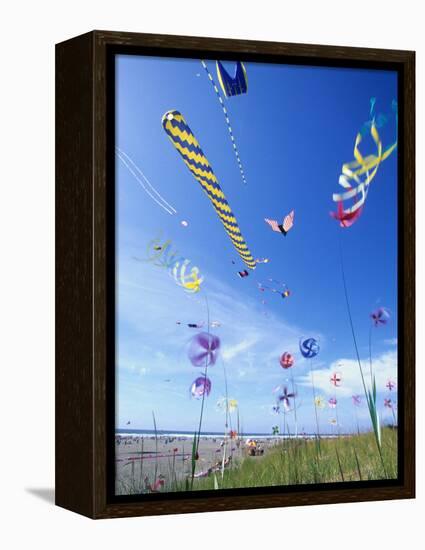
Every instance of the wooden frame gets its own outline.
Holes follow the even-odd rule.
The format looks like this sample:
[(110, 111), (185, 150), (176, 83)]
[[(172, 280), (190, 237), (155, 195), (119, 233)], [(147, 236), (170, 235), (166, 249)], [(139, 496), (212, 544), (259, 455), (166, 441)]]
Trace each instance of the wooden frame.
[[(100, 518), (272, 507), (280, 506), (413, 498), (415, 491), (415, 223), (415, 52), (206, 38), (95, 31), (56, 45), (56, 504), (92, 518)], [(108, 72), (108, 55), (118, 48), (137, 48), (144, 54), (202, 57), (241, 55), (252, 60), (294, 61), (308, 59), (310, 64), (362, 66), (387, 65), (398, 70), (400, 75), (399, 105), (402, 109), (399, 181), (403, 181), (403, 195), (400, 204), (402, 269), (399, 273), (403, 294), (399, 309), (403, 380), (400, 423), (405, 431), (399, 481), (386, 485), (346, 487), (341, 484), (329, 488), (288, 490), (264, 494), (217, 496), (175, 497), (140, 501), (114, 502), (108, 498), (108, 426), (113, 420), (107, 407), (108, 385), (108, 324), (110, 317), (106, 298), (108, 285), (112, 284), (110, 274), (111, 255), (108, 247), (114, 237), (107, 223), (110, 208), (106, 196), (112, 185), (107, 176), (111, 154), (108, 143), (107, 114), (110, 107)]]

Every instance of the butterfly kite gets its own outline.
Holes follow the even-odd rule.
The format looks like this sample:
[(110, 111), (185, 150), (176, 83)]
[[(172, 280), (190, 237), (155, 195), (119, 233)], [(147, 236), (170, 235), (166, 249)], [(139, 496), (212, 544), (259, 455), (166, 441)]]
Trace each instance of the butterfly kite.
[(265, 217), (265, 222), (268, 223), (274, 232), (282, 233), (285, 237), (288, 232), (294, 225), (294, 209), (288, 215), (284, 217), (282, 224), (280, 224), (275, 220), (270, 219)]

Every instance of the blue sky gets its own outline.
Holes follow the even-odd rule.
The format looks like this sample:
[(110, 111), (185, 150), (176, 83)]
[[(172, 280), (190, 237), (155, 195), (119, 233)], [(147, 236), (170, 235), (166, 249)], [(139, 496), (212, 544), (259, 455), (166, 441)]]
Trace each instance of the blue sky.
[[(248, 184), (242, 182), (221, 108), (199, 61), (119, 55), (116, 62), (116, 145), (128, 154), (177, 213), (171, 216), (154, 202), (120, 160), (116, 158), (117, 267), (117, 412), (116, 425), (152, 429), (152, 410), (160, 429), (195, 430), (201, 402), (189, 398), (189, 386), (201, 371), (191, 365), (187, 357), (187, 345), (195, 331), (177, 323), (206, 321), (205, 295), (209, 303), (211, 319), (222, 324), (212, 331), (221, 339), (221, 358), (209, 372), (213, 387), (205, 407), (204, 430), (223, 430), (224, 418), (214, 405), (224, 394), (223, 361), (228, 374), (229, 396), (237, 399), (244, 431), (267, 432), (282, 419), (270, 413), (274, 401), (272, 390), (278, 384), (288, 384), (288, 373), (279, 366), (279, 357), (285, 350), (295, 354), (296, 363), (292, 370), (297, 388), (299, 430), (314, 431), (314, 413), (309, 363), (298, 352), (299, 337), (312, 336), (320, 339), (321, 349), (313, 364), (317, 393), (327, 398), (335, 393), (328, 379), (335, 370), (342, 374), (344, 384), (336, 390), (341, 431), (354, 429), (351, 395), (362, 391), (343, 295), (338, 244), (341, 237), (353, 317), (364, 367), (368, 365), (369, 312), (382, 305), (392, 311), (389, 325), (373, 330), (373, 353), (380, 403), (386, 395), (385, 382), (397, 375), (397, 157), (394, 153), (381, 166), (371, 186), (362, 217), (350, 228), (342, 230), (328, 213), (335, 209), (331, 194), (341, 190), (337, 182), (343, 163), (352, 160), (355, 135), (369, 116), (370, 97), (377, 97), (377, 112), (389, 112), (397, 93), (396, 72), (246, 63), (249, 93), (225, 100)], [(162, 114), (171, 109), (179, 109), (199, 141), (238, 220), (242, 232), (254, 257), (270, 257), (268, 265), (258, 265), (248, 278), (240, 279), (235, 272), (244, 268), (209, 201), (170, 142), (161, 125)], [(199, 268), (205, 279), (200, 294), (188, 295), (163, 268), (133, 258), (146, 258), (148, 243), (153, 239), (171, 240), (173, 248)], [(261, 294), (256, 285), (270, 277), (285, 282), (293, 294), (283, 301), (277, 294)], [(263, 218), (281, 219), (294, 208), (296, 225), (286, 237), (272, 232)], [(384, 146), (394, 141), (394, 124), (389, 124), (380, 131)], [(328, 421), (335, 413), (325, 410), (319, 414), (323, 431), (330, 431)], [(369, 427), (365, 403), (357, 412), (362, 426)], [(215, 62), (206, 62), (215, 78)], [(366, 139), (365, 152), (375, 152)], [(286, 416), (293, 429), (293, 413)], [(265, 315), (261, 299), (267, 299)], [(391, 416), (383, 410), (384, 420)]]

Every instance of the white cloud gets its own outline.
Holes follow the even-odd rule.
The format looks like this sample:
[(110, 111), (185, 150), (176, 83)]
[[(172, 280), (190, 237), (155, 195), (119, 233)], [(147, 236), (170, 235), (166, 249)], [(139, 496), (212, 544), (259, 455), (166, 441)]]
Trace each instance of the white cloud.
[[(329, 394), (335, 392), (337, 397), (348, 397), (354, 394), (363, 394), (363, 387), (358, 363), (356, 359), (341, 358), (331, 363), (328, 367), (318, 369), (313, 371), (314, 381), (316, 389)], [(376, 382), (378, 392), (385, 392), (385, 384), (390, 379), (395, 379), (397, 375), (397, 351), (390, 351), (373, 358), (372, 367)], [(367, 387), (370, 387), (370, 375), (369, 358), (362, 358), (361, 362), (365, 380)], [(342, 375), (342, 382), (341, 386), (335, 389), (329, 380), (335, 371)], [(298, 384), (305, 386), (311, 386), (311, 378), (309, 372), (299, 379)]]
[(225, 360), (231, 360), (240, 354), (246, 351), (254, 346), (259, 339), (255, 337), (247, 339), (244, 339), (238, 343), (232, 346), (223, 347), (222, 351), (222, 355)]
[(384, 340), (384, 343), (391, 346), (396, 346), (398, 345), (398, 341), (397, 337), (393, 338), (392, 338)]

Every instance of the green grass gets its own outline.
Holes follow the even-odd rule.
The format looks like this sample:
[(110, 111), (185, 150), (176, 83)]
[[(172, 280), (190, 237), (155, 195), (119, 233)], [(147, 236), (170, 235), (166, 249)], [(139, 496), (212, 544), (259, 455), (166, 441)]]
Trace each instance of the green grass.
[[(166, 483), (160, 492), (177, 492), (256, 487), (293, 485), (367, 480), (392, 479), (397, 478), (397, 429), (387, 428), (382, 429), (382, 461), (376, 445), (374, 432), (350, 436), (342, 436), (337, 439), (321, 439), (319, 447), (316, 441), (303, 439), (283, 440), (268, 450), (263, 456), (235, 459), (230, 469), (225, 469), (223, 479), (220, 471), (206, 478), (194, 479), (192, 484), (191, 471), (187, 473), (187, 479), (177, 479), (173, 460), (169, 461), (168, 472), (164, 472)], [(138, 494), (146, 492), (141, 474), (136, 476), (133, 463), (127, 476), (118, 480), (118, 494)]]
[[(341, 437), (337, 440), (321, 439), (320, 454), (314, 441), (294, 440), (284, 441), (270, 450), (262, 457), (247, 457), (224, 473), (223, 479), (217, 474), (219, 489), (302, 484), (385, 479), (386, 477), (376, 445), (374, 434), (368, 433), (347, 437)], [(387, 428), (382, 431), (382, 454), (388, 478), (397, 478), (397, 431)], [(214, 476), (197, 480), (192, 490), (205, 490), (214, 489)], [(184, 490), (183, 486), (176, 490)]]

